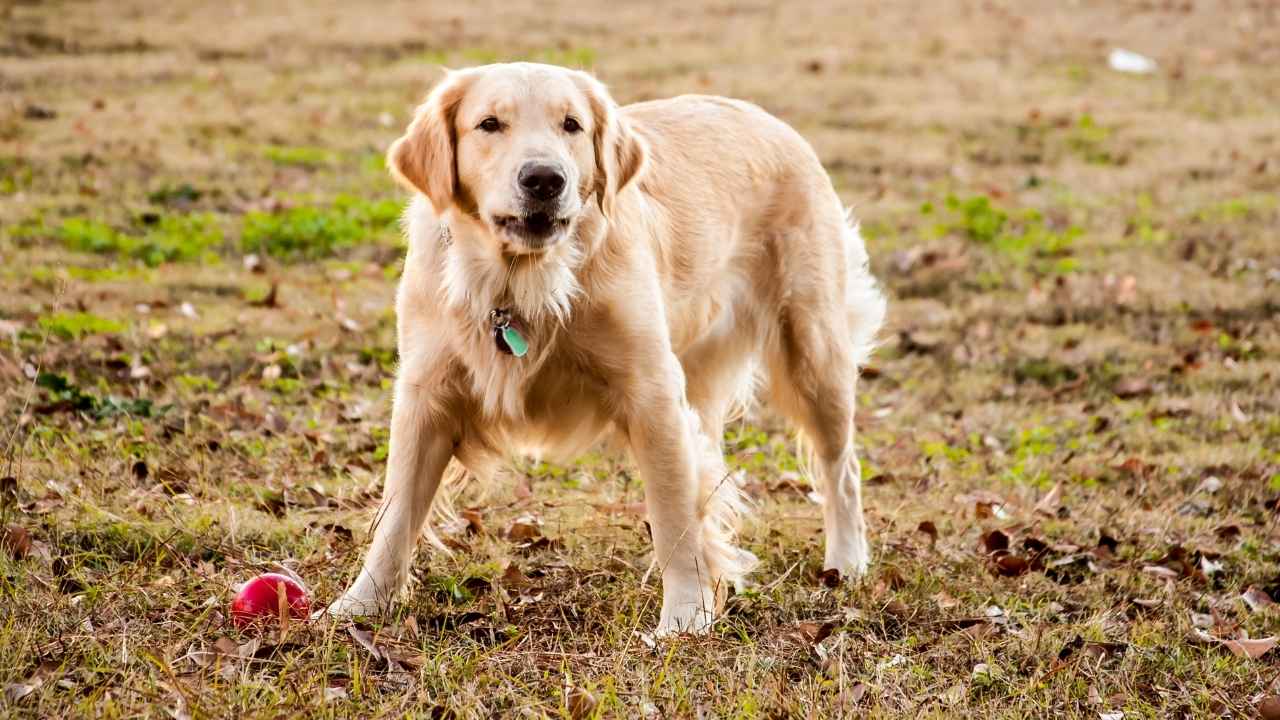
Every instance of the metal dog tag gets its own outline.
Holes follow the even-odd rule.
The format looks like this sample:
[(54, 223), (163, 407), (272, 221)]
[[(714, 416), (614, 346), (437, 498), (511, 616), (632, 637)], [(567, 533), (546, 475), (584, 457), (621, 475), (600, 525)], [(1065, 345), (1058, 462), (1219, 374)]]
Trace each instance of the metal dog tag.
[(520, 358), (525, 356), (528, 351), (528, 343), (515, 325), (509, 311), (495, 308), (491, 313), (492, 330), (496, 346), (500, 352)]

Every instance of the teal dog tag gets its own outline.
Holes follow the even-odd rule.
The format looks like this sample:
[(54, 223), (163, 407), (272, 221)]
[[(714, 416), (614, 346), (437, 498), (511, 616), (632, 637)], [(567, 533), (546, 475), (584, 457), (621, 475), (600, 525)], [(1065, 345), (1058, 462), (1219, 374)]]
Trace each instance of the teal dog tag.
[(511, 314), (508, 310), (495, 308), (491, 312), (490, 316), (495, 344), (500, 352), (518, 357), (524, 357), (528, 351), (528, 343), (517, 327), (519, 321), (514, 321)]
[(526, 355), (528, 351), (528, 344), (522, 335), (512, 325), (508, 325), (501, 330), (503, 340), (508, 348), (510, 353), (516, 357), (522, 357)]

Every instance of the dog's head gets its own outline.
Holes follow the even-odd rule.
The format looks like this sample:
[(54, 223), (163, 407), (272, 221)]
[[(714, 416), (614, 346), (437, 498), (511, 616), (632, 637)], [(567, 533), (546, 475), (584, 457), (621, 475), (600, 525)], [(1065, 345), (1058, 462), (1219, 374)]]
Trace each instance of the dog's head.
[(488, 236), (505, 256), (538, 253), (571, 236), (576, 222), (594, 196), (606, 218), (610, 215), (616, 194), (642, 171), (646, 153), (644, 143), (628, 126), (602, 84), (586, 73), (540, 64), (514, 62), (450, 72), (421, 105), (405, 134), (391, 145), (387, 162), (396, 178), (426, 196), (439, 216), (456, 207), (467, 217), (486, 226)]

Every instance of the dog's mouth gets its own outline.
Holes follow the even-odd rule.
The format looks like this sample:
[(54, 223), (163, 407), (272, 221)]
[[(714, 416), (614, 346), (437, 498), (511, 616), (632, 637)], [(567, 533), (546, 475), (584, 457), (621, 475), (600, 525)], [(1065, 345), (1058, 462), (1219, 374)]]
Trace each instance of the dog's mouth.
[(554, 244), (569, 227), (572, 220), (571, 216), (556, 216), (544, 211), (536, 211), (519, 216), (509, 215), (498, 215), (493, 217), (493, 223), (499, 231), (517, 240), (526, 248), (534, 250), (543, 249)]

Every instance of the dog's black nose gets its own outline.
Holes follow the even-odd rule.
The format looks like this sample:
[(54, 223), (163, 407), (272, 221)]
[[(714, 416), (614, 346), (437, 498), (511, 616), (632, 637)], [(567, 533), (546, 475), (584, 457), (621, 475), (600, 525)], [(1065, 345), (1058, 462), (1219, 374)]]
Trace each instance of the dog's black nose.
[(550, 200), (559, 195), (565, 184), (565, 177), (559, 168), (553, 165), (542, 163), (531, 162), (523, 165), (518, 174), (518, 181), (527, 194), (538, 200)]

